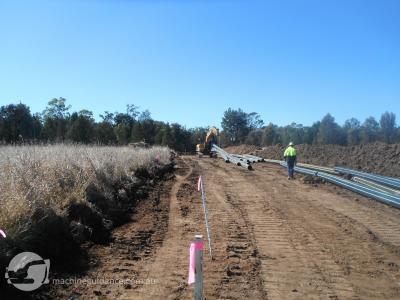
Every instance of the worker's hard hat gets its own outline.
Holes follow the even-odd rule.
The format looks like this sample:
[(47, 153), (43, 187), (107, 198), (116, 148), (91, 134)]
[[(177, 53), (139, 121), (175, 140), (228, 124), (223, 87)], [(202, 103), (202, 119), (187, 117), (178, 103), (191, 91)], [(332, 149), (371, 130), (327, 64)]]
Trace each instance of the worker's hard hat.
[(294, 144), (295, 143), (291, 142), (290, 141), (289, 146), (293, 146)]

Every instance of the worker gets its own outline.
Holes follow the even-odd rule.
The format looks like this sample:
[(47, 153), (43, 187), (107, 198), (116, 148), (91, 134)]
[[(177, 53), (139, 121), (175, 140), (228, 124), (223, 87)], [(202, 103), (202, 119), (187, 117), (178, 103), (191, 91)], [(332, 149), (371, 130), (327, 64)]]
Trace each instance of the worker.
[(297, 156), (297, 152), (294, 146), (293, 142), (290, 142), (287, 148), (285, 149), (284, 154), (284, 158), (287, 164), (288, 176), (288, 180), (293, 179), (294, 179), (294, 166), (296, 162)]

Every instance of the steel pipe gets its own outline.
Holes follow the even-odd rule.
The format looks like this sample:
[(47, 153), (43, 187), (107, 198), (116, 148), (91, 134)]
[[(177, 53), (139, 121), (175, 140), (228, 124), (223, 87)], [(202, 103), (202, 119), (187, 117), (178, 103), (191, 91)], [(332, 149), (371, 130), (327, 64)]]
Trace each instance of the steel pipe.
[(248, 170), (252, 170), (252, 169), (251, 165), (246, 162), (242, 161), (238, 158), (231, 154), (230, 154), (221, 148), (215, 145), (213, 145), (213, 148), (217, 153), (218, 154), (225, 159), (226, 162), (230, 162), (234, 163), (239, 166), (246, 168)]
[(344, 174), (348, 174), (350, 175), (368, 179), (385, 185), (389, 186), (393, 188), (400, 189), (400, 179), (396, 178), (379, 175), (373, 174), (368, 173), (354, 170), (342, 167), (335, 167), (334, 170), (340, 173)]
[[(312, 170), (305, 168), (300, 167), (296, 167), (293, 169), (297, 172), (305, 174), (323, 178), (327, 181), (348, 189), (360, 194), (366, 196), (397, 208), (400, 208), (400, 196), (398, 196), (384, 192), (375, 188), (367, 186), (333, 175), (323, 172)], [(284, 167), (287, 167), (286, 161), (279, 164)]]
[(317, 176), (321, 177), (328, 181), (356, 192), (363, 195), (398, 208), (400, 208), (400, 197), (390, 194), (381, 191), (374, 188), (368, 187), (337, 176), (321, 172), (318, 172)]
[(231, 155), (237, 158), (241, 161), (245, 161), (250, 164), (250, 163), (254, 163), (255, 162), (253, 159), (253, 161), (242, 155), (232, 154)]
[(351, 180), (370, 187), (380, 190), (387, 193), (392, 194), (399, 196), (400, 196), (400, 191), (389, 187), (384, 185), (382, 185), (373, 181), (359, 177), (355, 176), (354, 175), (351, 179)]
[(279, 164), (283, 162), (284, 161), (278, 160), (268, 159), (264, 159), (265, 162)]
[(333, 168), (325, 167), (316, 165), (301, 163), (297, 163), (297, 166), (320, 171), (332, 174), (339, 174)]
[(246, 154), (243, 156), (248, 157), (257, 161), (258, 162), (264, 162), (264, 158), (250, 154)]

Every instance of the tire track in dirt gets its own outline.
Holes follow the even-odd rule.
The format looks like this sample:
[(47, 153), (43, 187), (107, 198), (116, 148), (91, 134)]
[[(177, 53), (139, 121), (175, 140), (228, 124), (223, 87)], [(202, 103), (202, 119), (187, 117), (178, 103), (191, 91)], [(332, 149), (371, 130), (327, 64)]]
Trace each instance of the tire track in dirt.
[(395, 209), (380, 203), (370, 203), (375, 200), (365, 199), (359, 199), (357, 195), (352, 195), (352, 199), (347, 197), (343, 197), (340, 202), (340, 205), (335, 205), (330, 201), (324, 198), (319, 199), (324, 206), (334, 212), (342, 215), (365, 227), (369, 232), (369, 234), (373, 235), (383, 243), (396, 249), (400, 248), (400, 228), (398, 227), (400, 215), (399, 211)]
[(180, 299), (184, 293), (186, 288), (185, 282), (187, 277), (188, 257), (188, 248), (180, 244), (184, 241), (188, 242), (193, 238), (188, 236), (191, 231), (189, 222), (184, 217), (188, 215), (189, 205), (182, 206), (179, 199), (181, 193), (187, 193), (183, 195), (191, 197), (190, 187), (186, 181), (191, 176), (193, 176), (193, 169), (191, 165), (178, 158), (179, 160), (178, 165), (180, 170), (176, 181), (171, 190), (171, 195), (168, 222), (168, 230), (164, 240), (162, 246), (148, 263), (141, 269), (141, 276), (154, 279), (156, 284), (152, 285), (143, 285), (133, 291), (128, 291), (121, 298), (128, 299)]
[(209, 216), (214, 243), (214, 255), (216, 260), (207, 271), (206, 288), (207, 295), (213, 299), (266, 299), (267, 297), (260, 274), (260, 261), (252, 229), (245, 212), (237, 202), (236, 198), (227, 193), (225, 182), (225, 173), (220, 170), (216, 161), (211, 160), (212, 166), (207, 165), (211, 161), (205, 160), (200, 160), (199, 164), (204, 172), (205, 187), (208, 192), (207, 196), (209, 212)]
[[(261, 268), (269, 299), (280, 299), (310, 297), (318, 296), (323, 293), (327, 296), (335, 296), (333, 291), (340, 290), (344, 297), (352, 296), (351, 286), (345, 284), (344, 280), (339, 276), (340, 270), (330, 258), (320, 251), (319, 245), (309, 241), (308, 245), (303, 244), (293, 236), (293, 228), (287, 226), (286, 220), (277, 215), (268, 205), (272, 200), (264, 188), (259, 188), (256, 184), (258, 179), (254, 172), (246, 172), (239, 176), (228, 176), (226, 183), (232, 197), (236, 197), (240, 206), (247, 211), (249, 222), (251, 222), (262, 262)], [(325, 269), (332, 273), (339, 275), (329, 282), (325, 278), (323, 271), (317, 266), (319, 261), (324, 262)], [(226, 172), (232, 172), (229, 168)], [(301, 279), (298, 274), (302, 274)]]
[[(392, 223), (378, 223), (382, 216), (391, 216), (384, 208), (378, 215), (373, 208), (367, 207), (368, 215), (358, 214), (354, 216), (341, 214), (340, 210), (348, 212), (343, 202), (347, 202), (360, 208), (365, 207), (357, 202), (350, 202), (341, 195), (335, 195), (322, 186), (321, 189), (313, 189), (298, 182), (286, 181), (283, 169), (258, 164), (255, 172), (248, 172), (234, 166), (218, 162), (215, 172), (224, 178), (223, 183), (230, 198), (235, 198), (237, 203), (247, 210), (247, 214), (255, 237), (262, 261), (261, 268), (268, 296), (272, 299), (293, 298), (329, 298), (334, 299), (347, 298), (358, 299), (393, 298), (400, 295), (398, 287), (399, 277), (398, 267), (399, 259), (395, 245), (398, 237), (397, 230), (393, 230), (393, 217), (389, 218)], [(391, 234), (380, 234), (386, 238), (386, 243), (377, 242), (375, 238), (363, 224), (382, 224), (373, 228), (383, 233), (391, 231)], [(335, 207), (341, 207), (337, 212)], [(399, 220), (396, 225), (399, 229)]]
[[(262, 288), (261, 278), (259, 272), (259, 260), (245, 220), (235, 206), (227, 201), (224, 189), (208, 189), (220, 180), (220, 176), (212, 176), (195, 157), (182, 157), (182, 161), (188, 168), (186, 175), (179, 177), (171, 192), (171, 198), (168, 231), (163, 244), (154, 257), (141, 272), (141, 277), (151, 277), (156, 279), (157, 285), (143, 285), (136, 290), (125, 293), (122, 298), (137, 299), (193, 299), (194, 291), (194, 286), (187, 286), (188, 258), (189, 243), (193, 240), (195, 234), (203, 234), (205, 242), (204, 261), (204, 294), (207, 299), (265, 299), (266, 295)], [(208, 201), (209, 217), (213, 242), (212, 246), (214, 261), (209, 257), (208, 244), (200, 195), (195, 189), (199, 174), (206, 174), (204, 182)]]
[[(324, 261), (323, 268), (328, 278), (332, 278), (331, 274), (339, 274), (339, 277), (333, 277), (341, 284), (334, 286), (333, 291), (340, 291), (337, 295), (329, 293), (328, 297), (362, 298), (391, 298), (399, 295), (398, 272), (396, 268), (399, 260), (398, 249), (394, 251), (393, 247), (385, 247), (373, 237), (373, 232), (364, 224), (375, 224), (382, 218), (382, 210), (387, 217), (398, 212), (379, 203), (380, 209), (365, 207), (360, 203), (353, 200), (357, 195), (346, 193), (351, 198), (333, 195), (320, 189), (311, 189), (304, 191), (304, 185), (298, 181), (290, 183), (293, 187), (292, 191), (286, 196), (282, 196), (281, 191), (289, 184), (284, 180), (275, 185), (271, 204), (274, 209), (294, 230), (299, 235), (307, 233), (304, 239), (310, 246), (310, 240), (316, 243), (324, 253), (323, 257), (317, 251), (317, 262)], [(400, 234), (397, 220), (397, 227), (387, 223), (379, 227), (374, 227), (374, 230), (391, 231), (395, 237), (391, 242), (395, 242)], [(364, 210), (364, 215), (358, 214), (355, 220), (350, 206), (354, 207), (354, 211)], [(355, 294), (351, 297), (350, 286)], [(341, 286), (347, 286), (344, 293)], [(327, 264), (327, 257), (331, 263)], [(386, 266), (381, 263), (386, 261)], [(364, 201), (372, 201), (363, 198)]]

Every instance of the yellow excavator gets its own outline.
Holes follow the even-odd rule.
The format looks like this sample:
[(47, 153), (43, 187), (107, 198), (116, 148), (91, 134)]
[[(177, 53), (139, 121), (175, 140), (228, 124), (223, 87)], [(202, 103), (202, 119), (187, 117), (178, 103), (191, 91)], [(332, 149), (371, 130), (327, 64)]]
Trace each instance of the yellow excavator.
[(205, 141), (204, 143), (198, 144), (196, 146), (196, 152), (199, 156), (200, 157), (203, 155), (208, 155), (211, 157), (216, 157), (216, 153), (213, 151), (211, 151), (212, 145), (217, 144), (217, 139), (219, 135), (219, 131), (216, 127), (212, 126), (209, 130), (206, 136)]

